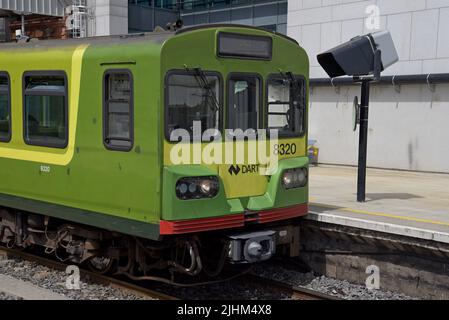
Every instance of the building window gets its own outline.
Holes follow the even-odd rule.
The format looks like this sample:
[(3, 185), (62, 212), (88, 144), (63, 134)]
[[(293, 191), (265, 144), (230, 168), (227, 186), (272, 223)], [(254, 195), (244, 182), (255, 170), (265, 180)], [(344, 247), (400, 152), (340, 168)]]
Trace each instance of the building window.
[(306, 102), (305, 91), (306, 93), (305, 83), (304, 79), (300, 77), (275, 76), (268, 79), (268, 129), (275, 129), (279, 130), (279, 136), (296, 136), (304, 134), (305, 130)]
[(133, 146), (133, 80), (132, 73), (128, 70), (110, 70), (105, 73), (104, 78), (104, 143), (107, 149), (121, 151), (130, 151)]
[(152, 0), (128, 0), (128, 3), (131, 4), (135, 4), (147, 6), (152, 6)]
[(251, 129), (255, 131), (259, 128), (260, 112), (261, 90), (261, 81), (259, 77), (254, 75), (233, 75), (229, 78), (228, 89), (228, 99), (227, 122), (226, 129), (241, 129), (244, 131)]
[(43, 73), (27, 73), (24, 77), (24, 139), (27, 144), (32, 145), (60, 148), (66, 148), (68, 141), (68, 114), (67, 91), (67, 82), (65, 74), (61, 72)]
[(0, 142), (9, 142), (11, 138), (11, 118), (10, 97), (10, 90), (9, 79), (8, 75), (0, 73)]

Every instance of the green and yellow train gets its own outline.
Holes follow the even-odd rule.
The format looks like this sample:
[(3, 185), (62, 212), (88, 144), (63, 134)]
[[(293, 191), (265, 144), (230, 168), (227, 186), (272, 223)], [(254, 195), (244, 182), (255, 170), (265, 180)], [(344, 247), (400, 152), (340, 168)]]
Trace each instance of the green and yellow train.
[[(11, 247), (40, 247), (62, 259), (80, 263), (86, 262), (98, 272), (109, 271), (144, 278), (167, 270), (192, 275), (217, 275), (226, 263), (253, 263), (271, 258), (277, 247), (295, 256), (298, 246), (297, 218), (308, 213), (307, 111), (309, 62), (306, 53), (294, 40), (279, 34), (255, 28), (233, 25), (208, 25), (199, 27), (143, 34), (83, 39), (37, 41), (0, 45), (0, 242)], [(255, 160), (249, 146), (256, 142), (258, 152), (271, 160), (266, 163)], [(215, 160), (229, 149), (234, 154), (225, 161), (210, 161), (202, 156), (208, 153)], [(260, 134), (264, 129), (271, 130), (268, 135)], [(278, 164), (268, 171), (273, 160)], [(239, 130), (247, 135), (240, 138)]]

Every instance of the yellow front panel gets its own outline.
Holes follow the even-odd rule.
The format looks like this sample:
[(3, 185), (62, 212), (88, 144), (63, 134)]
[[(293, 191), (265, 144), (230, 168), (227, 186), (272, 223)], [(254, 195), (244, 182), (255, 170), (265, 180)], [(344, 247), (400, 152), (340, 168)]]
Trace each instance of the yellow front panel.
[[(265, 194), (270, 177), (264, 174), (267, 168), (267, 161), (271, 155), (271, 160), (279, 161), (283, 159), (305, 156), (305, 138), (293, 138), (291, 139), (284, 139), (277, 141), (266, 141), (266, 148), (260, 152), (267, 155), (266, 159), (260, 159), (258, 154), (260, 145), (254, 144), (248, 147), (249, 142), (223, 142), (196, 144), (183, 143), (173, 144), (164, 141), (164, 165), (168, 166), (179, 164), (200, 164), (208, 167), (217, 172), (224, 184), (227, 199), (246, 197), (259, 196)], [(212, 150), (219, 151), (214, 153)], [(184, 160), (180, 163), (181, 158)]]

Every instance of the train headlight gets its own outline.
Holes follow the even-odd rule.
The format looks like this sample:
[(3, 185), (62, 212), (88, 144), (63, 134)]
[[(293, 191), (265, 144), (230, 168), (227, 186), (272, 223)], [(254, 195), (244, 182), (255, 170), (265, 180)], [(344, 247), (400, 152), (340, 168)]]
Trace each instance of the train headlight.
[(301, 188), (306, 186), (308, 181), (308, 170), (305, 168), (299, 168), (297, 169), (293, 169), (285, 170), (282, 176), (282, 184), (284, 188), (288, 190), (290, 189)]
[(182, 183), (177, 186), (177, 190), (181, 195), (185, 195), (187, 192), (189, 188), (187, 184), (186, 183)]
[(219, 190), (219, 182), (217, 177), (212, 176), (210, 177), (195, 177), (183, 178), (179, 180), (176, 185), (176, 194), (179, 199), (183, 200), (187, 200), (207, 198), (214, 198), (218, 194)]
[(292, 185), (294, 177), (292, 176), (294, 176), (293, 172), (289, 171), (285, 172), (282, 179), (283, 183), (284, 186), (288, 186)]
[(209, 194), (212, 189), (214, 188), (213, 183), (211, 180), (202, 180), (200, 183), (200, 188), (201, 192), (205, 194)]
[(197, 191), (197, 187), (198, 187), (196, 183), (192, 182), (194, 183), (190, 183), (189, 185), (189, 189), (188, 187), (190, 193), (193, 194)]

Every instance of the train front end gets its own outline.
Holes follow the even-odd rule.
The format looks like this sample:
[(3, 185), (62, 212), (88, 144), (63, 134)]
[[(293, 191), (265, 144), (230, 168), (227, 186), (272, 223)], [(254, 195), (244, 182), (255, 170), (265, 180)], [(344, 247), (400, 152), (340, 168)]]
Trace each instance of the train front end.
[(182, 239), (188, 243), (193, 260), (199, 258), (215, 261), (226, 261), (234, 264), (253, 263), (270, 259), (278, 250), (293, 256), (298, 254), (299, 229), (297, 220), (308, 213), (308, 190), (307, 121), (309, 62), (306, 53), (295, 41), (284, 36), (260, 29), (228, 25), (183, 29), (163, 45), (162, 52), (162, 112), (163, 152), (162, 213), (160, 224), (160, 235), (166, 239)]

